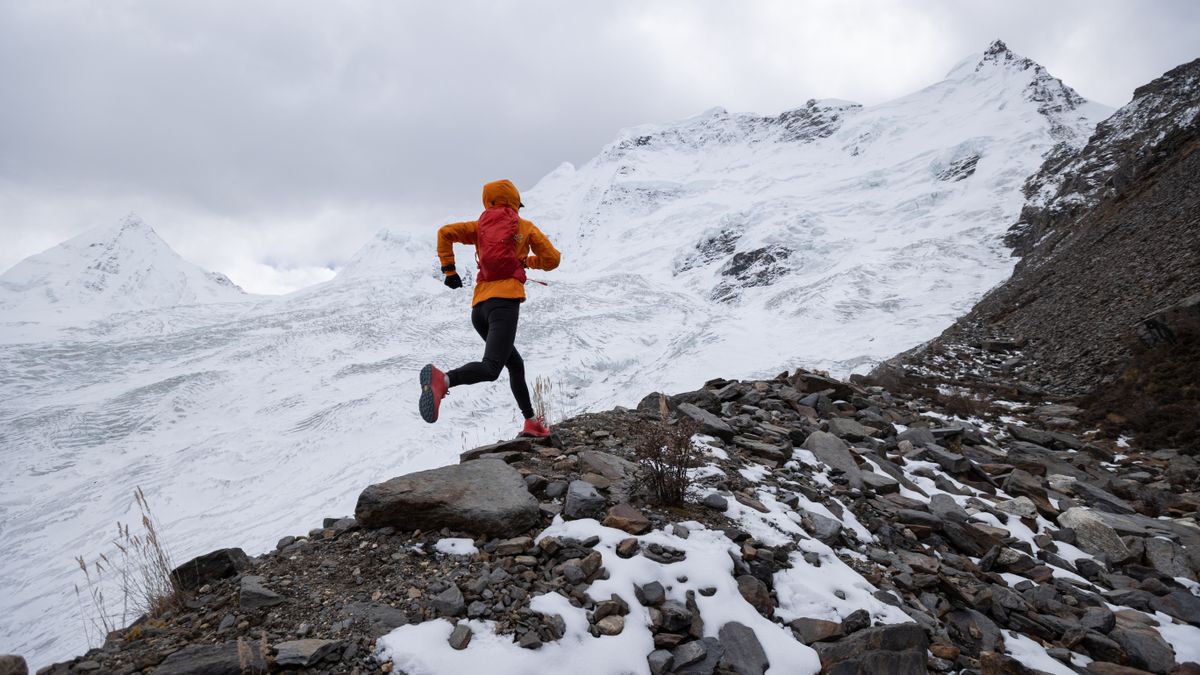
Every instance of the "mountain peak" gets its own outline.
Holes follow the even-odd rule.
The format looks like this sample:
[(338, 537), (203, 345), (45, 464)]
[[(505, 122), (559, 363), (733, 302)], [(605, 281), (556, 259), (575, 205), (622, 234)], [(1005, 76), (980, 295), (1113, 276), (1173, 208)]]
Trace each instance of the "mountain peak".
[(113, 223), (92, 228), (61, 244), (24, 260), (0, 276), (0, 307), (38, 311), (48, 309), (107, 313), (146, 308), (238, 300), (245, 296), (244, 291), (223, 275), (204, 270), (182, 258), (137, 214), (131, 213)]

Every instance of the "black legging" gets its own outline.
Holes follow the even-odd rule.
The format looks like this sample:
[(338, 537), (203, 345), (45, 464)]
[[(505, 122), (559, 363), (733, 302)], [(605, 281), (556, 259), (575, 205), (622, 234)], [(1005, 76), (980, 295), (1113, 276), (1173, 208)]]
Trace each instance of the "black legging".
[(470, 363), (449, 371), (449, 387), (497, 380), (502, 369), (508, 368), (511, 389), (524, 417), (528, 419), (534, 416), (526, 381), (523, 360), (514, 345), (519, 315), (520, 302), (516, 299), (493, 298), (474, 305), (471, 315), (472, 326), (485, 341), (484, 355), (481, 361)]

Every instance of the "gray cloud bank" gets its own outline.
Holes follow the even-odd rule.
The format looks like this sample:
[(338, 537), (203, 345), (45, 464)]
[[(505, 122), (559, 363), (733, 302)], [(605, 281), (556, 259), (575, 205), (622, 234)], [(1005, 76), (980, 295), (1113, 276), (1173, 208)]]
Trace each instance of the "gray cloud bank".
[(271, 2), (56, 2), (9, 0), (0, 4), (0, 238), (0, 269), (93, 225), (137, 211), (186, 257), (259, 292), (282, 292), (321, 280), (380, 228), (430, 228), (448, 219), (475, 216), (479, 184), (504, 175), (526, 189), (562, 161), (584, 162), (624, 126), (687, 117), (712, 106), (772, 113), (800, 105), (808, 98), (837, 97), (875, 104), (939, 80), (954, 62), (1000, 37), (1090, 98), (1115, 106), (1128, 100), (1134, 87), (1200, 54), (1200, 2), (1008, 2), (989, 5), (955, 2), (451, 2), (441, 3), (281, 1)]

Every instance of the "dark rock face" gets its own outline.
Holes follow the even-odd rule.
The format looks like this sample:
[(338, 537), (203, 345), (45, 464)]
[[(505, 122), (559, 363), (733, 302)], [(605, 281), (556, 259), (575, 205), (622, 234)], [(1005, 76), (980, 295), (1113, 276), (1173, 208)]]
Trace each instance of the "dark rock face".
[[(231, 642), (217, 645), (190, 645), (168, 656), (153, 672), (157, 675), (240, 675), (243, 671), (237, 643)], [(260, 672), (266, 672), (266, 665), (255, 650), (251, 650), (250, 658), (255, 661), (249, 665)]]
[(763, 675), (770, 664), (764, 650), (752, 629), (742, 624), (735, 622), (731, 622), (722, 626), (718, 633), (718, 638), (725, 651), (720, 663), (725, 668), (732, 671), (738, 675)]
[(506, 536), (521, 534), (536, 524), (539, 517), (538, 502), (528, 491), (520, 474), (500, 460), (477, 460), (463, 464), (414, 473), (370, 486), (361, 493), (355, 510), (356, 520), (365, 527), (374, 528), (390, 526), (405, 530), (450, 528), (461, 531)]
[(835, 642), (823, 642), (813, 645), (827, 673), (925, 673), (925, 654), (928, 647), (928, 638), (924, 630), (917, 624), (894, 624), (860, 630), (853, 635)]
[(248, 567), (248, 557), (241, 548), (230, 548), (216, 550), (193, 559), (180, 565), (171, 572), (181, 588), (185, 590), (195, 590), (212, 581), (233, 576)]

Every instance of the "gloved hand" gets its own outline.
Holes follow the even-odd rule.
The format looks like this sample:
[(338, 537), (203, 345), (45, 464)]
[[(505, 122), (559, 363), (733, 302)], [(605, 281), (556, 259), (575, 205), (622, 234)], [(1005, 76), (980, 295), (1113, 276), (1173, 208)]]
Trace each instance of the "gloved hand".
[(444, 280), (445, 285), (452, 289), (460, 289), (463, 285), (460, 277), (457, 273), (453, 273), (446, 276)]

